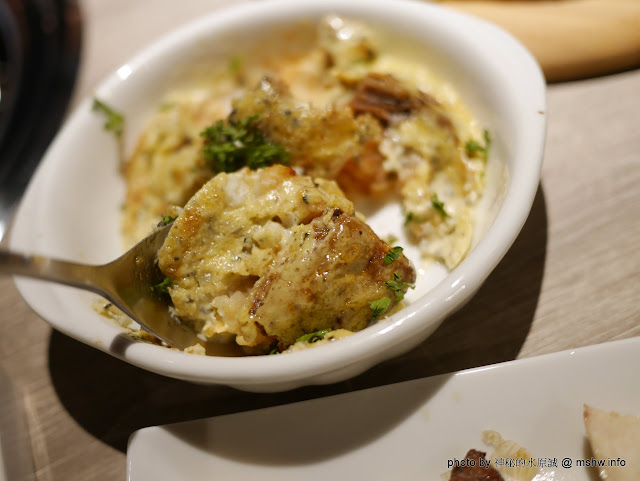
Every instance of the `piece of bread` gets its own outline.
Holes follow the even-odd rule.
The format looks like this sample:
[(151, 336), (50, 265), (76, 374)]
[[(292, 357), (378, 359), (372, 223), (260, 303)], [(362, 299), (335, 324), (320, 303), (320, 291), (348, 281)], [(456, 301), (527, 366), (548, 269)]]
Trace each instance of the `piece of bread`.
[(584, 422), (594, 458), (600, 461), (601, 466), (597, 466), (600, 478), (607, 481), (640, 481), (640, 418), (630, 415), (623, 415), (598, 409), (584, 405)]

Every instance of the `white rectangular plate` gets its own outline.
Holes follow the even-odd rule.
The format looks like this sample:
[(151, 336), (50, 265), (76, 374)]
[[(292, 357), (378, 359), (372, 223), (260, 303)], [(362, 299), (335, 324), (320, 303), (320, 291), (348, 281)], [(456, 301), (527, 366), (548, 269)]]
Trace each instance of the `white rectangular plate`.
[[(557, 460), (558, 468), (547, 470), (545, 480), (590, 481), (597, 478), (590, 468), (576, 467), (577, 461), (590, 458), (582, 418), (583, 404), (627, 414), (640, 415), (640, 383), (637, 375), (640, 364), (640, 337), (445, 375), (411, 381), (298, 403), (166, 426), (145, 428), (131, 436), (128, 451), (128, 481), (226, 481), (255, 479), (285, 481), (289, 480), (322, 481), (329, 479), (403, 480), (410, 481), (439, 480), (450, 460), (462, 459), (470, 447), (491, 453), (492, 448), (483, 444), (480, 433), (485, 430), (496, 430), (505, 438), (524, 446), (536, 459)], [(572, 468), (560, 467), (564, 458), (572, 460)]]

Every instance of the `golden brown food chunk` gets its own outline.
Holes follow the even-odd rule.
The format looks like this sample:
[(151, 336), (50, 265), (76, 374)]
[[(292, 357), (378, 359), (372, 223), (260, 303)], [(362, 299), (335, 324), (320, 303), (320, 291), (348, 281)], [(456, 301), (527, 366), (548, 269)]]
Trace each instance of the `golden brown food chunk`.
[(366, 116), (355, 118), (351, 109), (345, 105), (334, 104), (327, 107), (317, 108), (308, 103), (299, 101), (291, 96), (286, 85), (271, 78), (264, 78), (257, 87), (234, 101), (231, 119), (243, 119), (258, 115), (256, 124), (269, 140), (285, 148), (291, 155), (290, 161), (292, 165), (301, 167), (307, 175), (329, 179), (336, 179), (338, 173), (348, 160), (359, 154), (371, 139), (381, 138), (381, 128), (373, 118)]
[(254, 171), (245, 168), (233, 174), (219, 173), (194, 195), (175, 222), (159, 254), (159, 267), (173, 282), (170, 292), (177, 316), (210, 339), (226, 342), (233, 341), (242, 346), (258, 346), (265, 351), (275, 344), (283, 350), (304, 334), (324, 329), (362, 330), (375, 316), (369, 303), (386, 297), (390, 300), (387, 313), (399, 302), (395, 291), (384, 283), (400, 278), (402, 291), (416, 279), (410, 262), (402, 255), (389, 265), (383, 259), (390, 249), (367, 225), (355, 216), (353, 205), (332, 181), (313, 181), (310, 177), (297, 175), (292, 169), (280, 164)]
[(406, 282), (414, 283), (414, 274), (408, 260), (396, 261), (393, 266), (387, 266), (383, 260), (389, 249), (366, 224), (351, 214), (347, 214), (338, 208), (330, 208), (303, 228), (295, 229), (295, 234), (287, 240), (282, 249), (276, 256), (275, 261), (255, 285), (251, 293), (252, 303), (250, 313), (255, 316), (268, 334), (277, 337), (287, 347), (303, 334), (329, 328), (333, 329), (344, 328), (351, 331), (360, 331), (372, 321), (370, 302), (387, 296), (394, 297), (385, 283), (394, 278), (394, 272)]

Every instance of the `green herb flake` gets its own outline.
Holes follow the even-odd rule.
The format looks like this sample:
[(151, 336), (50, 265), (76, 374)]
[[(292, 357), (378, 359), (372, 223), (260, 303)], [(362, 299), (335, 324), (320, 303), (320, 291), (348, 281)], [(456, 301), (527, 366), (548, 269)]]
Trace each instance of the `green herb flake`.
[(465, 143), (465, 150), (468, 157), (478, 157), (484, 160), (488, 159), (489, 152), (489, 148), (491, 143), (491, 139), (489, 131), (485, 129), (483, 133), (484, 146), (476, 140), (471, 139)]
[(277, 163), (286, 164), (290, 155), (283, 147), (269, 142), (255, 124), (255, 120), (260, 116), (256, 115), (242, 120), (219, 121), (204, 130), (201, 135), (206, 139), (203, 149), (203, 156), (210, 166), (215, 172), (234, 172), (246, 166), (253, 170)]
[(486, 158), (487, 151), (485, 147), (476, 140), (470, 140), (465, 143), (465, 148), (466, 152), (469, 157), (481, 157)]
[(415, 289), (415, 284), (408, 283), (403, 281), (401, 276), (394, 272), (394, 279), (390, 281), (385, 282), (385, 284), (389, 289), (393, 291), (397, 302), (398, 302), (404, 299), (405, 292), (404, 289), (407, 288)]
[(324, 329), (318, 331), (306, 334), (296, 339), (296, 342), (304, 342), (313, 343), (323, 339), (332, 329)]
[(446, 211), (444, 207), (444, 203), (439, 200), (437, 194), (433, 192), (431, 199), (431, 203), (433, 208), (440, 213), (440, 215), (444, 218), (450, 217), (450, 216)]
[(244, 59), (240, 56), (235, 56), (230, 59), (229, 64), (229, 69), (231, 73), (236, 74), (240, 73), (242, 70), (244, 66)]
[(154, 293), (159, 296), (168, 295), (169, 293), (168, 289), (173, 285), (173, 282), (171, 278), (165, 277), (165, 279), (161, 282), (157, 284), (152, 286), (151, 288)]
[(94, 97), (92, 110), (101, 112), (106, 115), (106, 120), (103, 126), (105, 130), (113, 132), (116, 136), (120, 137), (122, 134), (124, 122), (124, 118), (123, 114), (117, 111), (102, 101)]
[(389, 265), (399, 258), (399, 255), (403, 252), (403, 248), (399, 246), (395, 246), (397, 247), (392, 247), (385, 255), (383, 259), (386, 265)]
[(484, 129), (483, 132), (483, 140), (484, 138), (486, 148), (489, 149), (489, 147), (491, 143), (491, 137), (489, 131), (486, 129)]
[(158, 227), (162, 227), (167, 225), (174, 221), (177, 217), (166, 215), (164, 216), (163, 216), (161, 220), (158, 224)]
[(372, 317), (375, 319), (384, 314), (389, 307), (391, 303), (391, 299), (387, 297), (383, 297), (383, 298), (370, 302), (370, 306), (372, 313)]
[(404, 224), (405, 226), (413, 222), (418, 222), (417, 216), (412, 212), (407, 212), (405, 215), (405, 220)]

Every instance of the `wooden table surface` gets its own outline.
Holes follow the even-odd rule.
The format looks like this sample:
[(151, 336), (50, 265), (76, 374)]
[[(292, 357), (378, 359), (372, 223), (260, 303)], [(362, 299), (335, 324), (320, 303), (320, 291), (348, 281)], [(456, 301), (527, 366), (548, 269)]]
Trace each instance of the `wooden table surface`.
[[(529, 219), (511, 250), (469, 304), (449, 319), (426, 342), (408, 354), (377, 367), (352, 380), (331, 386), (302, 388), (292, 392), (276, 394), (250, 394), (223, 387), (200, 387), (154, 375), (115, 359), (53, 330), (24, 303), (10, 279), (0, 279), (0, 374), (10, 380), (26, 419), (37, 480), (123, 480), (126, 468), (126, 442), (131, 433), (141, 427), (270, 406), (384, 384), (631, 337), (640, 333), (640, 69), (596, 78), (548, 85), (548, 135), (541, 181)], [(83, 60), (73, 103), (90, 94), (99, 81), (142, 47), (166, 31), (230, 1), (192, 0), (82, 0), (84, 36)]]

